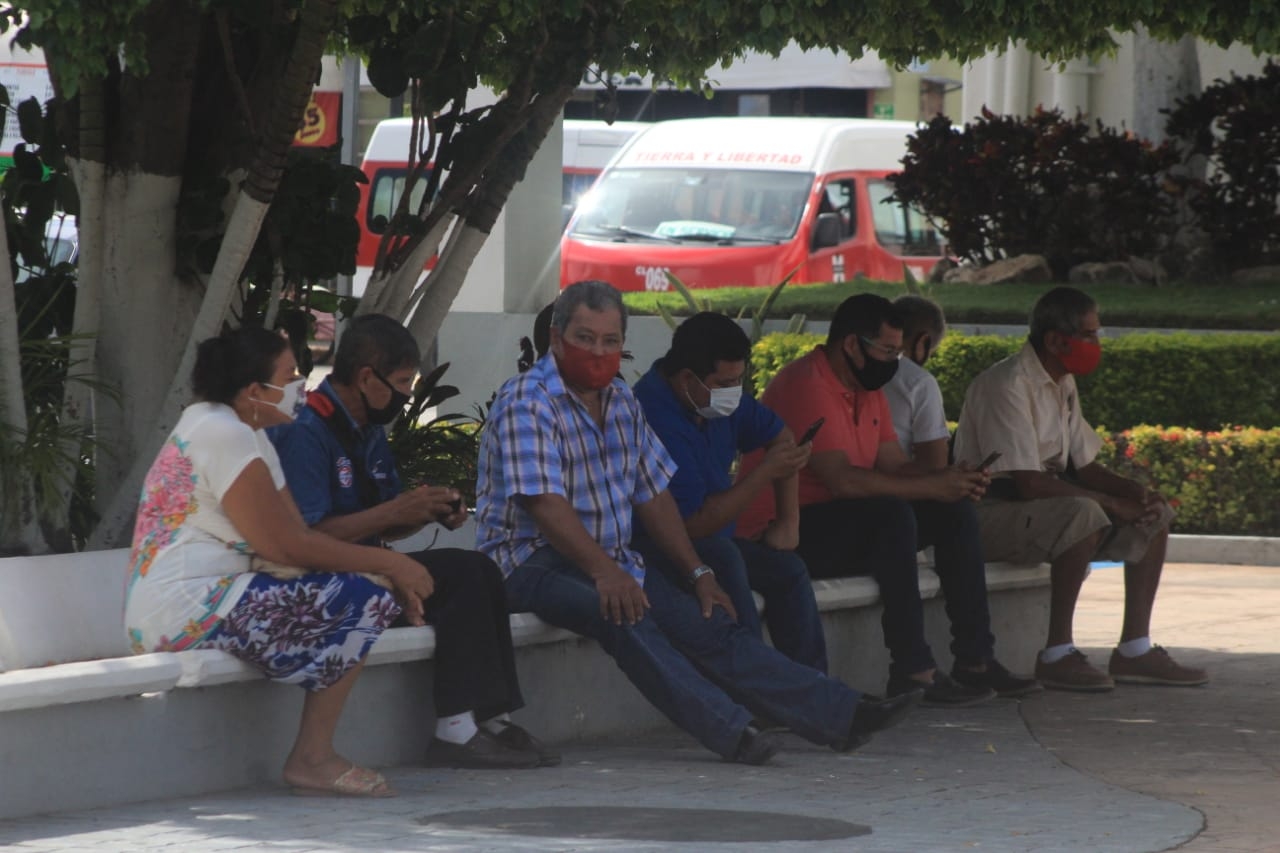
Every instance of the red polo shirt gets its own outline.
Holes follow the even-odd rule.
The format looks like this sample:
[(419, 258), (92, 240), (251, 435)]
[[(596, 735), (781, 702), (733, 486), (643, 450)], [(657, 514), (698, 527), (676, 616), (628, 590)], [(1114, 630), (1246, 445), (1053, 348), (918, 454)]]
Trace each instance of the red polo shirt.
[[(859, 387), (849, 388), (836, 377), (827, 359), (825, 348), (819, 345), (813, 351), (783, 368), (769, 384), (759, 401), (779, 415), (797, 438), (820, 416), (826, 421), (812, 443), (814, 455), (835, 449), (844, 452), (852, 466), (874, 469), (880, 443), (897, 441), (887, 401), (882, 391), (867, 391)], [(763, 489), (738, 519), (737, 535), (750, 538), (761, 532), (775, 516), (773, 489)], [(810, 468), (806, 466), (799, 474), (799, 506), (833, 500), (832, 495)], [(744, 457), (740, 466), (739, 478), (748, 473), (761, 461), (763, 451), (757, 451)]]

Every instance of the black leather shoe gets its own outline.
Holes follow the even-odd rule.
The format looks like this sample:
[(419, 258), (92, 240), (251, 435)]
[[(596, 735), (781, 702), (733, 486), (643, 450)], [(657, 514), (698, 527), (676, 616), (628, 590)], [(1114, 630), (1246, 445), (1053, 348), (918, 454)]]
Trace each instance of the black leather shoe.
[(456, 744), (433, 737), (428, 748), (425, 766), (479, 769), (520, 769), (536, 767), (540, 761), (537, 753), (512, 749), (481, 728), (466, 744)]
[(735, 753), (731, 760), (737, 763), (753, 765), (762, 765), (768, 762), (777, 751), (780, 745), (779, 737), (776, 733), (769, 731), (762, 731), (753, 725), (748, 725), (744, 730)]
[(954, 681), (965, 686), (979, 688), (993, 689), (1000, 698), (1014, 698), (1029, 695), (1041, 691), (1043, 686), (1034, 678), (1012, 673), (994, 658), (987, 662), (985, 671), (977, 672), (964, 669), (957, 665), (953, 667), (951, 674)]
[(502, 720), (497, 722), (500, 730), (492, 734), (497, 740), (510, 749), (520, 752), (531, 752), (537, 755), (538, 759), (537, 766), (546, 767), (559, 765), (561, 761), (561, 755), (547, 746), (521, 727), (509, 721)]
[(871, 734), (896, 724), (903, 718), (911, 707), (919, 701), (923, 691), (917, 690), (903, 693), (884, 699), (871, 695), (864, 695), (856, 706), (848, 736), (844, 742), (832, 746), (840, 752), (853, 750), (868, 742)]

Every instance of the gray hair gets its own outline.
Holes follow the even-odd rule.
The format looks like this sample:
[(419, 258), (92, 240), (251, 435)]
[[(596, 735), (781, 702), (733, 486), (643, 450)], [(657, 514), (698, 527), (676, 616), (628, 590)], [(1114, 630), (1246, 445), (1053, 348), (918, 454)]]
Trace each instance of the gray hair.
[(573, 283), (564, 289), (554, 303), (551, 325), (563, 334), (566, 330), (572, 317), (579, 306), (585, 305), (590, 310), (600, 312), (617, 309), (621, 317), (621, 329), (625, 338), (627, 323), (627, 312), (620, 293), (611, 285), (606, 282), (597, 280), (587, 280)]
[(907, 294), (893, 300), (893, 306), (897, 309), (903, 320), (904, 340), (911, 340), (923, 332), (932, 335), (934, 348), (941, 342), (946, 332), (946, 323), (942, 308), (934, 301), (922, 296)]
[(1060, 286), (1045, 293), (1035, 304), (1031, 313), (1028, 340), (1037, 350), (1043, 346), (1045, 335), (1052, 331), (1072, 335), (1078, 332), (1085, 315), (1098, 309), (1096, 301), (1084, 292), (1072, 287)]

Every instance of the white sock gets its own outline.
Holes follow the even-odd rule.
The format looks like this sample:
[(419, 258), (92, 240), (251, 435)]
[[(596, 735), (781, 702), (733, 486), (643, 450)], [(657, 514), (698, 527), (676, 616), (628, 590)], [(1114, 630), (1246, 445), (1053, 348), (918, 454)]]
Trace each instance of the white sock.
[(478, 731), (473, 712), (467, 711), (460, 714), (439, 718), (436, 724), (436, 737), (444, 741), (460, 745), (468, 742)]
[(492, 734), (498, 734), (506, 727), (502, 724), (511, 722), (509, 713), (503, 713), (480, 723), (480, 727)]
[(1068, 643), (1045, 648), (1040, 652), (1039, 657), (1040, 661), (1047, 664), (1052, 664), (1064, 658), (1075, 649), (1073, 643)]
[(1147, 653), (1151, 649), (1152, 645), (1149, 636), (1142, 637), (1120, 643), (1116, 647), (1118, 652), (1123, 656), (1129, 658), (1137, 657)]

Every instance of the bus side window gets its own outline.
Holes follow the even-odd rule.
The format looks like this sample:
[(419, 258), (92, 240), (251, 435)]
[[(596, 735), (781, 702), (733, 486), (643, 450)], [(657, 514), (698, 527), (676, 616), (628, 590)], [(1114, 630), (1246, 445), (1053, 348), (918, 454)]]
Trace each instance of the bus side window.
[(840, 242), (845, 242), (853, 237), (857, 229), (855, 198), (855, 181), (851, 179), (831, 181), (825, 186), (820, 201), (818, 214), (832, 212), (839, 214), (841, 226), (840, 233)]

